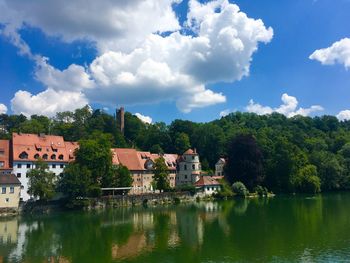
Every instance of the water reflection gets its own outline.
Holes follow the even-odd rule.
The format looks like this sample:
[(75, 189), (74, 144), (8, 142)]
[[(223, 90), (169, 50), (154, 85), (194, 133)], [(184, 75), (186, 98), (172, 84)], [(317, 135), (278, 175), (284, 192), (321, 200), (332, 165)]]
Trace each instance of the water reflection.
[(161, 262), (196, 262), (223, 261), (227, 262), (244, 261), (296, 262), (303, 261), (325, 261), (331, 256), (339, 260), (350, 257), (350, 213), (346, 206), (350, 200), (350, 194), (311, 197), (283, 197), (272, 199), (241, 199), (224, 202), (209, 202), (173, 207), (151, 208), (129, 208), (90, 213), (78, 212), (20, 218), (13, 218), (0, 221), (0, 262)]

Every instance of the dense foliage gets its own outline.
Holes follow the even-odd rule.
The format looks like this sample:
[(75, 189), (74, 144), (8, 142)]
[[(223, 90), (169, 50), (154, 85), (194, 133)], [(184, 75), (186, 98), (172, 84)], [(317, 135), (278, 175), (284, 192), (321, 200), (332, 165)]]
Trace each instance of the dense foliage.
[[(169, 126), (164, 123), (146, 124), (130, 113), (126, 112), (125, 117), (125, 137), (120, 134), (118, 124), (114, 117), (100, 110), (92, 111), (88, 106), (73, 112), (64, 112), (51, 119), (35, 115), (28, 118), (22, 115), (0, 115), (0, 138), (10, 138), (11, 132), (38, 133), (49, 133), (63, 136), (67, 141), (95, 140), (91, 135), (97, 132), (107, 136), (111, 147), (134, 147), (142, 150), (155, 152), (180, 153), (189, 146), (196, 148), (201, 158), (202, 166), (204, 170), (214, 169), (215, 164), (219, 157), (230, 158), (231, 145), (234, 139), (242, 134), (251, 135), (254, 139), (262, 157), (262, 175), (264, 179), (260, 184), (275, 192), (309, 191), (310, 187), (318, 192), (318, 177), (320, 182), (320, 190), (327, 191), (350, 189), (350, 121), (340, 122), (334, 116), (310, 117), (297, 116), (289, 118), (277, 113), (260, 116), (254, 114), (236, 112), (217, 120), (207, 123), (196, 123), (184, 120), (174, 120)], [(92, 175), (96, 179), (102, 175), (98, 173)], [(304, 186), (299, 184), (309, 184)]]
[(29, 194), (43, 201), (47, 201), (54, 197), (55, 193), (55, 186), (54, 182), (55, 174), (52, 172), (50, 172), (47, 163), (41, 160), (38, 160), (35, 164), (35, 168), (28, 171), (27, 176), (29, 179), (29, 186), (28, 190)]

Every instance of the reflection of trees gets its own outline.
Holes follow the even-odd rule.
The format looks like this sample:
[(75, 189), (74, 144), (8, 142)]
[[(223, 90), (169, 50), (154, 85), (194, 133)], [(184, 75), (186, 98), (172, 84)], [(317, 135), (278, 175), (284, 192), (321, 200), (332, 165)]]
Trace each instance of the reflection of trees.
[(309, 197), (300, 196), (265, 199), (240, 200), (177, 206), (176, 208), (168, 207), (111, 210), (98, 213), (90, 212), (63, 213), (58, 215), (33, 217), (19, 220), (17, 242), (12, 245), (0, 244), (0, 254), (4, 256), (4, 262), (118, 262), (169, 262), (238, 261), (299, 261), (303, 260), (318, 261), (317, 252), (331, 248), (344, 247), (344, 242), (349, 242), (349, 229), (350, 215), (346, 205), (350, 202), (350, 195), (334, 194), (325, 196)]

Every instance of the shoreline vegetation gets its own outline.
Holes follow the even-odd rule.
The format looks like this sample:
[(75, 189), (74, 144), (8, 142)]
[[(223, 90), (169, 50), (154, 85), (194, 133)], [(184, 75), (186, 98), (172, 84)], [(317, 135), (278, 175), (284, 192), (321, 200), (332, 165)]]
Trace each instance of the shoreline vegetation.
[[(324, 192), (350, 190), (350, 121), (340, 122), (335, 116), (310, 117), (296, 116), (288, 118), (281, 114), (275, 113), (260, 116), (255, 114), (237, 112), (207, 123), (198, 123), (176, 119), (169, 125), (161, 122), (152, 124), (144, 123), (129, 112), (125, 112), (125, 127), (123, 135), (115, 117), (100, 110), (93, 110), (88, 106), (74, 112), (60, 112), (53, 118), (34, 115), (29, 119), (22, 115), (0, 115), (0, 139), (10, 139), (12, 132), (53, 134), (63, 136), (66, 141), (79, 141), (79, 148), (75, 153), (75, 160), (67, 166), (57, 180), (47, 169), (45, 162), (39, 160), (35, 168), (28, 172), (30, 194), (44, 203), (60, 193), (69, 200), (76, 200), (80, 198), (99, 198), (102, 194), (101, 188), (131, 187), (133, 181), (127, 168), (121, 165), (113, 166), (111, 148), (116, 147), (128, 147), (159, 154), (167, 152), (181, 154), (187, 149), (196, 148), (201, 157), (202, 170), (209, 176), (214, 175), (215, 164), (219, 158), (224, 158), (226, 162), (224, 172), (225, 178), (221, 183), (223, 188), (214, 198), (232, 198), (233, 192), (240, 196), (246, 196), (255, 191), (260, 196), (285, 193), (309, 193), (313, 194)], [(154, 168), (153, 190), (168, 192), (187, 189), (171, 189), (167, 180), (168, 170), (160, 160)], [(189, 191), (195, 191), (194, 187), (190, 187)]]

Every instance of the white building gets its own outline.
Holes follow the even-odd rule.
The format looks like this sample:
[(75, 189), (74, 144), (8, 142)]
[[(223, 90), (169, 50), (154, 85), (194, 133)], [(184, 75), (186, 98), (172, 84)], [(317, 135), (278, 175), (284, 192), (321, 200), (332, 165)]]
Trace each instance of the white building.
[(187, 185), (192, 185), (199, 180), (201, 173), (201, 164), (199, 159), (199, 155), (197, 154), (196, 150), (188, 149), (178, 160), (177, 168), (176, 181), (176, 186)]
[(25, 134), (13, 133), (12, 138), (12, 164), (13, 172), (21, 182), (21, 194), (20, 201), (26, 201), (31, 198), (28, 192), (28, 187), (29, 179), (27, 176), (28, 171), (35, 168), (35, 162), (39, 159), (41, 159), (47, 163), (50, 171), (58, 175), (63, 172), (64, 167), (71, 161), (74, 160), (74, 151), (78, 146), (78, 144), (73, 142), (65, 142), (62, 136), (43, 135)]
[(224, 169), (226, 162), (227, 161), (223, 158), (222, 159), (221, 157), (215, 165), (215, 176), (224, 176)]

